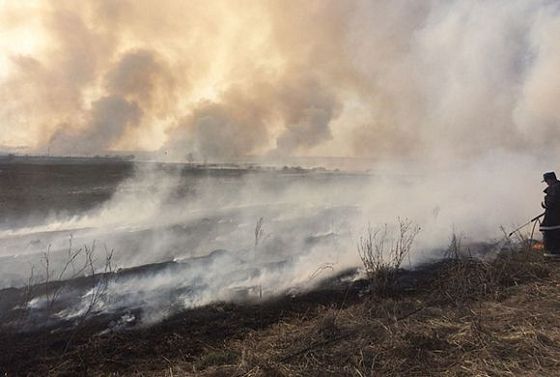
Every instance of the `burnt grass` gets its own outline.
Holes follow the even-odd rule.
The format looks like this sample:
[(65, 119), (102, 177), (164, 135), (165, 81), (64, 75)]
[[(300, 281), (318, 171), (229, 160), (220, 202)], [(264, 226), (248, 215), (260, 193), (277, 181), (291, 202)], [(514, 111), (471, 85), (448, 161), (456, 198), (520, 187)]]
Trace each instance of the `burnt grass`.
[(219, 303), (181, 312), (155, 325), (105, 332), (110, 318), (95, 317), (75, 326), (22, 333), (4, 329), (0, 335), (0, 370), (8, 376), (342, 376), (557, 376), (560, 365), (560, 262), (545, 261), (541, 254), (517, 244), (487, 261), (459, 255), (428, 264), (414, 271), (400, 271), (392, 289), (384, 293), (371, 288), (367, 281), (345, 283), (333, 281), (311, 292), (242, 304)]
[(230, 164), (204, 164), (184, 163), (180, 164), (166, 163), (137, 162), (119, 158), (23, 157), (0, 156), (0, 229), (4, 228), (9, 229), (41, 223), (52, 215), (61, 214), (76, 216), (86, 211), (97, 207), (111, 198), (121, 183), (145, 169), (152, 169), (181, 177), (186, 184), (182, 185), (182, 191), (175, 193), (176, 196), (196, 196), (198, 192), (190, 192), (187, 186), (192, 186), (192, 182), (210, 180), (213, 184), (224, 185), (236, 190), (243, 177), (258, 175), (264, 187), (272, 189), (288, 185), (295, 176), (300, 181), (321, 186), (336, 181), (360, 181), (367, 179), (367, 175), (317, 169), (305, 169), (297, 167), (271, 168)]
[(118, 160), (110, 162), (92, 159), (85, 161), (74, 162), (69, 158), (54, 162), (50, 161), (24, 159), (20, 161), (0, 157), (0, 210), (2, 214), (0, 221), (0, 227), (7, 227), (11, 228), (29, 223), (32, 219), (36, 221), (44, 219), (56, 211), (74, 214), (93, 208), (107, 200), (112, 196), (118, 184), (133, 175), (133, 166), (130, 162)]

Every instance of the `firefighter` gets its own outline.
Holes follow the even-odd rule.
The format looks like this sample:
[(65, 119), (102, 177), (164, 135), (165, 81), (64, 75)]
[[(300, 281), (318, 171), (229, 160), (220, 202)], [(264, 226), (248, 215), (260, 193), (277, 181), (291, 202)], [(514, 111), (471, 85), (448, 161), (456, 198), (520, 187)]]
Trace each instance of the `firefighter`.
[(560, 258), (560, 184), (554, 172), (548, 172), (543, 175), (543, 182), (546, 182), (547, 187), (544, 191), (545, 195), (544, 200), (540, 205), (545, 209), (544, 218), (540, 226), (540, 230), (543, 234), (543, 237), (545, 257), (556, 257)]

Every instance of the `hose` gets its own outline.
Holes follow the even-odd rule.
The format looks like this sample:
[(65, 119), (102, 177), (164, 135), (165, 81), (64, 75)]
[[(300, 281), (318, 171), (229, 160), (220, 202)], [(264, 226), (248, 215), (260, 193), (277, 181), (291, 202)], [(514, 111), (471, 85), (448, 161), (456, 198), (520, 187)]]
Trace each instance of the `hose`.
[(536, 219), (538, 220), (534, 222), (531, 233), (529, 240), (529, 248), (531, 248), (533, 240), (533, 239), (534, 234), (537, 223), (539, 223), (540, 226), (540, 220)]

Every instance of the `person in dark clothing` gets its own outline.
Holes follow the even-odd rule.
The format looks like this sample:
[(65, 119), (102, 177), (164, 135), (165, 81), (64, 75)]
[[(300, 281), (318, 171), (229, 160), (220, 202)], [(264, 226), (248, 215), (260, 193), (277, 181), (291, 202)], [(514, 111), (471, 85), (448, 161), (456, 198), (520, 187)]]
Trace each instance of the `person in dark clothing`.
[(550, 257), (560, 257), (560, 184), (554, 172), (548, 172), (543, 175), (543, 182), (546, 182), (547, 187), (544, 191), (545, 195), (544, 200), (541, 205), (545, 210), (544, 218), (540, 225), (540, 230), (543, 234), (543, 239), (545, 252), (545, 256)]

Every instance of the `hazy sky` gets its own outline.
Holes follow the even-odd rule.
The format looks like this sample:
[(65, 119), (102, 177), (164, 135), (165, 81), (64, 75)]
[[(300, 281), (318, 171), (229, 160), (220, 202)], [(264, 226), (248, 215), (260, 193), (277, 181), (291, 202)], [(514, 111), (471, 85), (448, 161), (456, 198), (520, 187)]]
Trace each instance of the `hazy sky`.
[(406, 0), (222, 0), (83, 0), (0, 0), (0, 147), (26, 146), (30, 151), (64, 154), (94, 154), (120, 150), (162, 150), (179, 159), (191, 153), (198, 158), (225, 160), (247, 155), (285, 156), (304, 155), (363, 157), (381, 159), (429, 157), (449, 159), (470, 156), (495, 148), (532, 153), (548, 148), (557, 153), (560, 133), (560, 2), (547, 0), (434, 0), (428, 1)]

